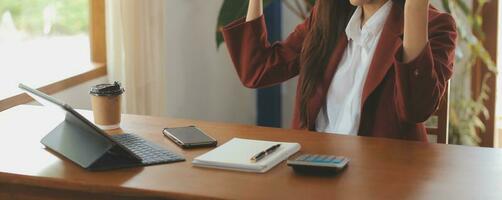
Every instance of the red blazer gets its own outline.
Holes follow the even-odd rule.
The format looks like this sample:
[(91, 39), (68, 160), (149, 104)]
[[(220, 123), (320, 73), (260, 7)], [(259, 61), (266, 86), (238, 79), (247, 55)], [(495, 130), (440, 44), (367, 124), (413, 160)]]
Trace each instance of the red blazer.
[[(427, 141), (427, 134), (423, 122), (429, 118), (437, 109), (445, 90), (445, 86), (452, 75), (457, 34), (454, 20), (450, 15), (440, 12), (433, 7), (429, 8), (429, 42), (419, 56), (414, 60), (408, 63), (401, 63), (403, 30), (404, 24), (404, 12), (402, 8), (394, 4), (390, 14), (384, 26), (383, 32), (372, 61), (364, 87), (363, 91), (360, 123), (358, 135), (423, 141)], [(306, 20), (303, 24), (298, 25), (294, 32), (290, 34), (286, 40), (271, 45), (267, 40), (266, 27), (263, 16), (253, 21), (247, 22), (242, 19), (232, 23), (223, 29), (223, 34), (230, 54), (240, 79), (246, 87), (253, 88), (265, 87), (278, 84), (298, 75), (300, 71), (300, 55), (304, 39), (310, 27), (310, 20)], [(309, 119), (313, 119), (307, 123), (309, 130), (315, 130), (315, 120), (321, 108), (325, 104), (327, 92), (342, 56), (348, 43), (347, 35), (343, 34), (329, 61), (322, 81), (308, 103)], [(293, 121), (293, 128), (300, 129), (299, 104), (300, 91), (298, 87)]]

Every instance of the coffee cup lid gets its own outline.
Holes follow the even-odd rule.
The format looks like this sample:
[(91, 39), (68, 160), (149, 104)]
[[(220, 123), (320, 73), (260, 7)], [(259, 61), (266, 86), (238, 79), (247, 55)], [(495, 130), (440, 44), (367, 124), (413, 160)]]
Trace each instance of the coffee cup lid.
[(91, 87), (90, 92), (91, 95), (100, 96), (116, 96), (120, 95), (125, 92), (124, 88), (122, 88), (120, 83), (116, 81), (112, 84), (101, 84)]

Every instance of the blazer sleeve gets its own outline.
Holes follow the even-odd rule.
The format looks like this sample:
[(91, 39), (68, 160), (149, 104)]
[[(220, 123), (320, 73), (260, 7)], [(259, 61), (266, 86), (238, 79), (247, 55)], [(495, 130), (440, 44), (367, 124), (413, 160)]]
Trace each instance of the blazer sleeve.
[[(455, 53), (457, 33), (454, 19), (449, 14), (440, 14), (429, 22), (429, 42), (419, 56), (414, 60), (408, 63), (400, 63), (401, 59), (396, 59), (395, 68), (396, 80), (394, 96), (399, 117), (403, 120), (412, 123), (418, 123), (426, 121), (438, 108), (445, 91), (448, 81), (452, 76), (455, 57)], [(402, 57), (402, 48), (400, 52), (397, 57)]]
[(300, 69), (299, 62), (304, 39), (310, 22), (308, 19), (303, 23), (297, 26), (294, 32), (290, 34), (286, 40), (272, 44), (269, 43), (265, 21), (263, 15), (259, 18), (248, 22), (243, 18), (232, 23), (225, 27), (222, 32), (230, 55), (238, 75), (245, 87), (252, 88), (257, 88), (271, 86), (285, 81), (299, 74)]

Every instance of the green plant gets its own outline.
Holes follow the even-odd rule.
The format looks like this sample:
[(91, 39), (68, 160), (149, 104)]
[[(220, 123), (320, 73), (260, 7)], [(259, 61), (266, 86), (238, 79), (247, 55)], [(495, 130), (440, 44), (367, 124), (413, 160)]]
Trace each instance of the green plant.
[[(496, 65), (484, 46), (485, 35), (482, 28), (483, 23), (482, 12), (489, 0), (475, 0), (478, 6), (474, 9), (469, 6), (466, 0), (441, 0), (442, 6), (445, 10), (454, 16), (457, 24), (459, 36), (457, 52), (457, 61), (454, 75), (451, 82), (452, 90), (450, 94), (450, 121), (449, 142), (453, 144), (472, 145), (478, 145), (481, 141), (477, 133), (483, 134), (486, 130), (486, 128), (480, 117), (489, 118), (489, 111), (485, 106), (485, 102), (489, 97), (491, 90), (487, 82), (490, 78), (494, 78), (497, 72)], [(488, 68), (489, 72), (482, 75), (483, 76), (479, 95), (475, 96), (471, 92), (473, 88), (471, 84), (472, 72), (477, 68), (481, 67), (480, 62)]]
[(85, 33), (88, 31), (89, 17), (89, 0), (35, 0), (37, 1), (29, 0), (1, 0), (0, 3), (0, 21), (3, 14), (7, 12), (11, 13), (16, 28), (32, 35), (42, 35), (44, 30), (44, 13), (51, 9), (56, 13), (53, 23), (51, 34), (58, 34), (69, 35)]
[[(497, 73), (496, 66), (483, 44), (485, 37), (482, 28), (483, 21), (481, 16), (483, 8), (489, 0), (476, 0), (478, 5), (477, 9), (473, 9), (467, 4), (468, 0), (440, 0), (432, 2), (438, 3), (442, 6), (444, 10), (454, 16), (457, 24), (459, 34), (455, 72), (451, 82), (450, 102), (449, 143), (453, 144), (472, 145), (477, 145), (481, 142), (478, 133), (484, 133), (486, 128), (480, 117), (489, 118), (489, 112), (485, 106), (485, 102), (488, 98), (491, 91), (487, 81)], [(220, 11), (217, 28), (217, 36), (216, 41), (219, 47), (223, 40), (220, 31), (223, 26), (240, 17), (244, 16), (247, 9), (248, 0), (225, 0)], [(314, 0), (282, 0), (286, 7), (303, 19), (306, 18), (308, 11), (316, 1)], [(491, 72), (484, 74), (479, 95), (474, 97), (472, 93), (471, 79), (474, 68), (480, 67), (479, 62), (480, 60)], [(265, 0), (265, 6), (275, 0)]]

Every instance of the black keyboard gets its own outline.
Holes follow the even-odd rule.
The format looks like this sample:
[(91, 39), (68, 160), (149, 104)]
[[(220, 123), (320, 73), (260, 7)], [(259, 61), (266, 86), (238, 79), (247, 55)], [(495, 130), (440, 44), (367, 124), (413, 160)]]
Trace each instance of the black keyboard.
[(177, 154), (166, 149), (160, 147), (137, 136), (132, 134), (119, 134), (111, 136), (113, 139), (127, 148), (139, 157), (141, 158), (143, 164), (148, 165), (152, 164), (169, 163), (173, 162), (186, 161), (183, 157)]

